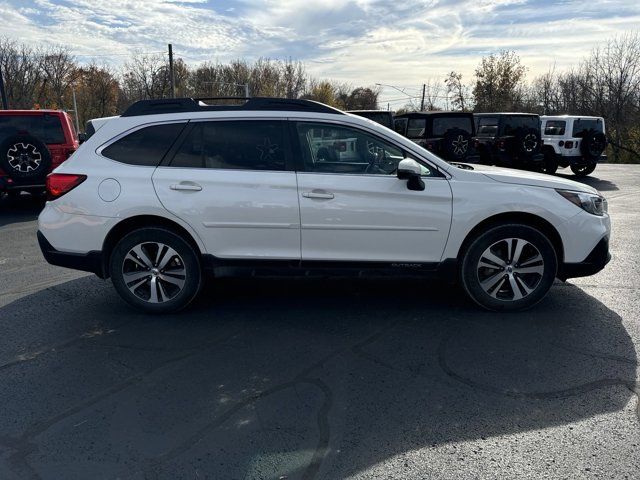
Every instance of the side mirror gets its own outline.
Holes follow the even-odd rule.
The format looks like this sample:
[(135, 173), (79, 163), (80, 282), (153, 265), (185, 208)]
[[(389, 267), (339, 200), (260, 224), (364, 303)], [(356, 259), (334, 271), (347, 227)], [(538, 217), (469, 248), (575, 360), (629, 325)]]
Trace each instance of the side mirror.
[(407, 180), (407, 188), (410, 190), (421, 191), (425, 189), (424, 181), (421, 178), (422, 169), (419, 163), (412, 159), (404, 159), (399, 162), (397, 169), (397, 177), (402, 180)]

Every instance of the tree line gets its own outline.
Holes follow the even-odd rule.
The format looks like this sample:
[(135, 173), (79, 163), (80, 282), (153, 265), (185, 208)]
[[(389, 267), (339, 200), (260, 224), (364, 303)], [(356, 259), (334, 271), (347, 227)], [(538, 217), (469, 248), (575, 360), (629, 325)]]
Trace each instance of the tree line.
[[(574, 68), (558, 71), (554, 68), (530, 81), (526, 79), (527, 68), (515, 52), (503, 51), (481, 58), (472, 78), (468, 83), (460, 72), (452, 71), (443, 79), (431, 79), (425, 83), (424, 96), (406, 105), (400, 110), (429, 110), (446, 109), (484, 112), (493, 111), (519, 111), (547, 114), (593, 115), (605, 117), (612, 162), (640, 162), (640, 33), (632, 32), (610, 40), (604, 45), (596, 48)], [(72, 96), (75, 91), (80, 124), (91, 118), (116, 115), (136, 100), (168, 97), (170, 93), (169, 65), (167, 55), (151, 54), (134, 55), (119, 69), (106, 65), (79, 63), (68, 48), (61, 46), (34, 48), (7, 38), (0, 38), (0, 61), (10, 108), (53, 108), (72, 109)], [(347, 83), (315, 78), (307, 72), (303, 63), (295, 60), (277, 60), (262, 58), (252, 63), (242, 60), (221, 63), (205, 62), (193, 68), (179, 57), (174, 63), (175, 96), (202, 97), (244, 96), (246, 85), (251, 96), (263, 96), (312, 99), (343, 109), (377, 109), (380, 92), (378, 88), (365, 86), (355, 87)]]
[[(170, 79), (168, 56), (160, 54), (135, 54), (119, 69), (93, 62), (87, 65), (80, 64), (66, 46), (36, 48), (0, 37), (0, 65), (10, 108), (48, 108), (72, 110), (75, 93), (80, 124), (92, 118), (116, 115), (138, 100), (170, 97)], [(206, 62), (193, 68), (178, 57), (174, 62), (174, 95), (181, 97), (223, 97), (244, 96), (246, 86), (251, 96), (313, 99), (343, 109), (377, 109), (379, 89), (370, 87), (354, 87), (350, 84), (314, 78), (307, 73), (303, 62), (292, 60), (275, 60), (262, 58), (252, 63), (241, 60), (224, 63)]]

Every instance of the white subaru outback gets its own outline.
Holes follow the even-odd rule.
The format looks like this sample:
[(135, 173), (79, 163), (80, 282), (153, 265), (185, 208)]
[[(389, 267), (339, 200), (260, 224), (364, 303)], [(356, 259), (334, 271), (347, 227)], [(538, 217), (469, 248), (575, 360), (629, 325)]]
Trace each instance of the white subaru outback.
[(48, 177), (49, 200), (39, 218), (38, 240), (46, 260), (55, 265), (93, 272), (102, 278), (110, 277), (119, 294), (132, 305), (150, 312), (169, 312), (187, 306), (196, 296), (207, 273), (217, 276), (242, 272), (283, 271), (304, 274), (315, 270), (327, 274), (381, 274), (437, 276), (448, 282), (459, 281), (472, 299), (489, 310), (515, 310), (529, 307), (544, 298), (556, 277), (561, 279), (598, 273), (608, 262), (610, 226), (606, 200), (590, 186), (541, 174), (476, 165), (450, 164), (384, 126), (313, 101), (255, 98), (240, 105), (212, 105), (191, 99), (137, 101), (121, 116), (102, 123), (73, 156)]

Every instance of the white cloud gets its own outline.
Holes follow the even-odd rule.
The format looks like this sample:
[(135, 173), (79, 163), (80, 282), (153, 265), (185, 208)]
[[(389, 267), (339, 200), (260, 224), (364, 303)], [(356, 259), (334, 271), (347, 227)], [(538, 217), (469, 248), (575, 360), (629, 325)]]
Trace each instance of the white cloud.
[(173, 43), (175, 53), (192, 63), (207, 60), (225, 60), (241, 57), (251, 60), (263, 56), (304, 60), (311, 74), (359, 84), (387, 83), (416, 86), (433, 77), (441, 78), (451, 70), (461, 71), (469, 80), (481, 56), (502, 49), (515, 49), (529, 69), (530, 77), (545, 71), (555, 63), (559, 69), (577, 64), (593, 46), (616, 34), (637, 28), (640, 23), (640, 3), (635, 0), (605, 0), (587, 4), (582, 0), (430, 0), (406, 0), (402, 2), (387, 0), (225, 0), (213, 3), (200, 0), (0, 0), (1, 35), (35, 44), (61, 43), (67, 45), (83, 60), (92, 55), (120, 64), (133, 51), (165, 51), (167, 43)]

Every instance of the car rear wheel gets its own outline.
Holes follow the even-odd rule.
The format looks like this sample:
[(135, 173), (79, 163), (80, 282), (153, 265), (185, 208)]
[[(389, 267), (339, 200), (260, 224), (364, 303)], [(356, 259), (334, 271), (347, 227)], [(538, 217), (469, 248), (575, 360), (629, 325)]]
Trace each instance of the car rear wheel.
[(587, 176), (591, 174), (595, 170), (596, 166), (595, 162), (594, 164), (582, 165), (573, 165), (570, 167), (572, 171), (576, 176), (581, 177)]
[(132, 231), (116, 244), (110, 259), (110, 273), (114, 286), (123, 299), (136, 308), (151, 313), (167, 313), (177, 311), (187, 306), (198, 294), (202, 280), (201, 268), (198, 255), (192, 246), (184, 239), (172, 231), (157, 227), (150, 227)]
[(477, 303), (488, 310), (501, 311), (523, 310), (529, 308), (541, 300), (549, 290), (555, 278), (557, 270), (557, 258), (554, 248), (546, 236), (538, 230), (528, 226), (516, 224), (509, 224), (491, 228), (478, 236), (469, 246), (462, 261), (461, 276), (462, 283), (469, 296)]

